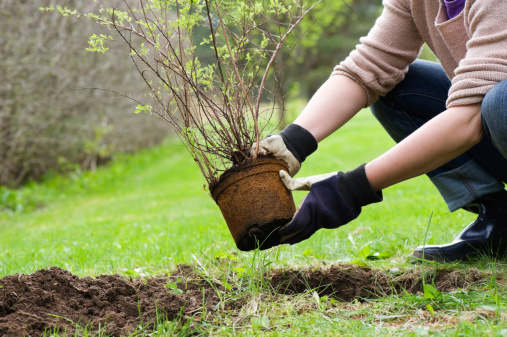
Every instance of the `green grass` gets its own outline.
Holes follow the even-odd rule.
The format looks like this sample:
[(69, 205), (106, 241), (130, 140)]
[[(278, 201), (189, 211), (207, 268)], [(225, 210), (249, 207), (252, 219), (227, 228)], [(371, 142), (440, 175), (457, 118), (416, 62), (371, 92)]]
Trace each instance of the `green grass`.
[[(406, 261), (413, 248), (423, 243), (428, 222), (432, 218), (427, 239), (428, 243), (447, 243), (474, 217), (462, 210), (450, 214), (438, 193), (426, 177), (420, 177), (384, 190), (384, 202), (366, 207), (361, 216), (350, 224), (334, 230), (321, 230), (308, 240), (293, 246), (282, 246), (267, 252), (238, 252), (217, 206), (203, 188), (204, 180), (195, 164), (182, 146), (174, 141), (132, 156), (119, 156), (109, 165), (94, 172), (75, 172), (65, 177), (49, 177), (42, 184), (31, 184), (18, 191), (0, 190), (0, 277), (16, 273), (32, 273), (41, 268), (59, 266), (81, 276), (117, 273), (132, 276), (164, 274), (172, 270), (178, 262), (199, 266), (203, 274), (207, 273), (220, 280), (224, 271), (216, 266), (217, 261), (224, 261), (234, 281), (249, 293), (248, 304), (238, 313), (195, 325), (199, 330), (218, 335), (227, 335), (239, 332), (244, 335), (354, 335), (360, 336), (383, 335), (403, 336), (410, 335), (475, 335), (506, 336), (507, 332), (503, 304), (491, 303), (492, 290), (456, 293), (431, 301), (422, 295), (390, 296), (382, 300), (350, 304), (335, 304), (321, 301), (311, 293), (293, 297), (270, 294), (262, 280), (272, 266), (302, 268), (340, 262), (355, 263), (388, 270), (395, 267), (403, 269), (420, 268)], [(321, 143), (318, 151), (305, 162), (299, 176), (351, 169), (378, 156), (394, 144), (368, 111), (362, 111), (341, 130)], [(481, 304), (497, 306), (492, 317), (477, 318), (477, 309)], [(484, 260), (476, 264), (480, 269), (504, 271), (505, 265)], [(167, 331), (198, 331), (168, 321)], [(296, 201), (302, 200), (304, 193), (295, 192)], [(425, 306), (433, 302), (434, 316)], [(468, 265), (454, 265), (449, 268), (465, 269)], [(376, 260), (371, 259), (373, 253), (379, 253), (381, 258)], [(256, 301), (256, 310), (249, 312), (252, 302)], [(470, 312), (474, 319), (464, 317)]]
[(84, 173), (74, 179), (53, 179), (41, 186), (31, 187), (34, 197), (42, 207), (36, 210), (4, 217), (0, 222), (3, 235), (0, 239), (1, 251), (0, 274), (5, 275), (17, 272), (29, 273), (48, 266), (60, 266), (78, 274), (114, 273), (141, 268), (146, 272), (159, 272), (173, 267), (175, 263), (187, 261), (192, 253), (211, 244), (217, 239), (225, 242), (229, 241), (220, 213), (209, 196), (202, 192), (202, 181), (196, 169), (180, 145), (167, 145), (147, 151), (139, 156), (119, 158), (115, 163), (94, 173)]
[[(101, 168), (93, 173), (76, 173), (68, 177), (55, 177), (40, 185), (31, 185), (21, 191), (21, 205), (26, 202), (28, 210), (0, 217), (0, 276), (16, 273), (30, 273), (47, 266), (59, 266), (79, 275), (91, 275), (139, 270), (145, 273), (159, 273), (171, 268), (177, 263), (189, 263), (192, 255), (216, 245), (224, 252), (237, 252), (217, 205), (203, 189), (204, 180), (190, 157), (179, 143), (170, 142), (135, 156), (120, 156), (110, 166)], [(434, 188), (424, 176), (384, 191), (384, 202), (366, 207), (360, 217), (350, 224), (336, 230), (322, 230), (300, 245), (279, 247), (282, 263), (299, 266), (311, 264), (315, 259), (329, 262), (352, 261), (361, 258), (361, 249), (390, 254), (389, 263), (403, 263), (413, 247), (422, 244), (427, 222), (432, 212), (434, 217), (428, 235), (430, 243), (447, 242), (473, 217), (461, 211), (450, 214)], [(351, 169), (372, 159), (394, 144), (368, 112), (364, 110), (342, 130), (321, 143), (318, 151), (305, 162), (299, 176)], [(297, 203), (304, 196), (304, 192), (294, 192)]]

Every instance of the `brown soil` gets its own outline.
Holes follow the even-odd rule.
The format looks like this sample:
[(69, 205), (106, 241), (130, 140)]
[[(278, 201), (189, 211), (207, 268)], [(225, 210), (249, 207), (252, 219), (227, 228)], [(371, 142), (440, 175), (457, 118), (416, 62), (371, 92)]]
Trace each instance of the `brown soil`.
[[(88, 327), (91, 331), (106, 326), (105, 330), (109, 335), (116, 336), (124, 335), (134, 332), (139, 325), (150, 328), (157, 319), (157, 314), (170, 320), (182, 316), (191, 316), (202, 309), (204, 287), (206, 296), (206, 307), (209, 311), (220, 301), (208, 282), (195, 278), (190, 267), (181, 265), (178, 272), (170, 277), (149, 278), (144, 280), (128, 280), (116, 275), (105, 275), (94, 278), (87, 277), (79, 278), (66, 271), (56, 267), (45, 270), (40, 270), (31, 275), (17, 274), (0, 279), (0, 336), (42, 336), (45, 330), (60, 328), (60, 332), (65, 331), (71, 336), (76, 327), (72, 322), (80, 324), (81, 328)], [(178, 285), (179, 291), (169, 291), (164, 284), (171, 283), (175, 284), (178, 277), (181, 281)]]
[[(70, 335), (76, 330), (76, 323), (95, 331), (100, 327), (106, 331), (108, 335), (116, 336), (132, 334), (141, 323), (144, 328), (150, 329), (157, 320), (157, 314), (170, 320), (177, 319), (185, 320), (202, 312), (203, 298), (203, 288), (205, 295), (205, 306), (209, 316), (213, 315), (219, 301), (216, 290), (225, 290), (218, 284), (211, 284), (193, 271), (191, 267), (180, 265), (174, 275), (161, 277), (153, 277), (142, 280), (128, 280), (116, 275), (105, 275), (94, 278), (87, 277), (79, 278), (66, 271), (56, 267), (38, 271), (31, 275), (14, 274), (0, 279), (0, 336), (41, 336), (46, 331), (58, 328)], [(353, 265), (333, 265), (327, 267), (302, 271), (294, 270), (274, 270), (271, 275), (271, 284), (278, 293), (293, 294), (316, 290), (322, 295), (328, 295), (343, 301), (350, 301), (357, 298), (373, 298), (401, 292), (402, 287), (412, 294), (422, 290), (420, 269), (413, 269), (394, 277), (384, 271), (358, 267)], [(436, 287), (441, 291), (449, 291), (459, 288), (466, 288), (474, 283), (488, 280), (490, 276), (479, 270), (474, 268), (466, 270), (443, 271), (427, 275), (428, 281), (434, 280)], [(236, 310), (242, 307), (241, 299), (228, 303), (223, 309)], [(177, 285), (177, 290), (167, 289), (166, 284)]]
[[(392, 275), (381, 270), (376, 270), (350, 265), (332, 265), (324, 269), (296, 270), (279, 270), (272, 273), (271, 285), (276, 292), (288, 294), (305, 293), (311, 289), (318, 292), (321, 296), (325, 295), (330, 296), (342, 301), (351, 301), (357, 298), (377, 298), (402, 293), (403, 289), (410, 293), (416, 293), (423, 290), (421, 269), (414, 269), (398, 275)], [(435, 272), (427, 272), (425, 276), (427, 284), (434, 284), (439, 291), (448, 292), (459, 288), (463, 289), (475, 284), (488, 281), (491, 276), (475, 268), (450, 271), (442, 270)], [(496, 277), (502, 282), (499, 275)]]

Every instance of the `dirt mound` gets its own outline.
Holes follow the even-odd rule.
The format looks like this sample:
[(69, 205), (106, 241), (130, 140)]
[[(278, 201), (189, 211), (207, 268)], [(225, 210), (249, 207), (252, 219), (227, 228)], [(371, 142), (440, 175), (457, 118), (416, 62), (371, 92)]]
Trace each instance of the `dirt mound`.
[(150, 278), (143, 280), (128, 280), (116, 275), (105, 275), (94, 278), (87, 277), (79, 278), (64, 270), (54, 267), (47, 270), (41, 270), (31, 275), (17, 274), (0, 279), (0, 336), (41, 336), (45, 331), (61, 327), (71, 336), (76, 327), (76, 323), (91, 330), (97, 330), (99, 326), (112, 336), (119, 336), (134, 332), (138, 326), (148, 327), (161, 317), (173, 319), (182, 315), (190, 315), (203, 307), (203, 293), (201, 289), (205, 289), (206, 308), (210, 309), (220, 301), (209, 283), (194, 278), (190, 267), (183, 265), (175, 275), (168, 277)]
[[(421, 269), (412, 269), (404, 273), (400, 272), (391, 273), (353, 265), (332, 265), (326, 268), (302, 270), (277, 270), (272, 273), (271, 280), (271, 285), (275, 291), (285, 294), (293, 294), (304, 293), (310, 290), (315, 291), (322, 296), (330, 296), (342, 301), (351, 301), (357, 298), (376, 298), (401, 293), (404, 289), (410, 293), (415, 293), (422, 290), (423, 286)], [(439, 291), (447, 292), (461, 288), (466, 288), (475, 283), (487, 282), (491, 276), (475, 268), (450, 271), (446, 270), (438, 270), (434, 272), (426, 272), (425, 281), (429, 284), (434, 284)]]

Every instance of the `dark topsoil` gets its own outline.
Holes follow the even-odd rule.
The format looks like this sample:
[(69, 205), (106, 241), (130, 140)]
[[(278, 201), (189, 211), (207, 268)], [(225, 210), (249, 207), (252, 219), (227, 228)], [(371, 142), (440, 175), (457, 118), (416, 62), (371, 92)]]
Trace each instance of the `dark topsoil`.
[[(193, 271), (191, 267), (180, 265), (172, 276), (152, 277), (141, 280), (128, 280), (116, 275), (105, 275), (94, 278), (87, 277), (79, 278), (66, 271), (56, 267), (45, 270), (40, 270), (31, 275), (14, 274), (0, 279), (0, 336), (41, 336), (46, 331), (57, 328), (72, 335), (77, 323), (91, 330), (97, 330), (99, 326), (112, 336), (121, 336), (133, 333), (140, 324), (149, 329), (156, 321), (158, 317), (164, 316), (167, 320), (184, 319), (202, 311), (204, 287), (206, 309), (211, 313), (220, 301), (216, 292), (225, 290), (218, 284), (212, 285)], [(274, 270), (270, 282), (276, 292), (289, 294), (302, 293), (314, 288), (322, 295), (332, 296), (342, 301), (350, 301), (356, 298), (369, 298), (380, 297), (399, 292), (403, 288), (412, 293), (422, 290), (422, 284), (419, 270), (415, 269), (397, 276), (392, 276), (385, 272), (351, 265), (332, 265), (321, 269), (297, 270)], [(476, 269), (444, 271), (427, 276), (432, 279), (439, 290), (448, 291), (458, 288), (465, 288), (475, 282), (487, 280), (489, 276)], [(239, 301), (228, 304), (226, 309), (236, 309), (242, 305)], [(179, 277), (178, 291), (168, 289), (165, 284), (175, 284)]]
[[(60, 333), (66, 331), (67, 335), (72, 335), (77, 325), (70, 322), (78, 323), (82, 328), (86, 327), (90, 330), (98, 330), (99, 326), (111, 336), (121, 336), (133, 333), (140, 324), (144, 327), (152, 327), (158, 318), (164, 317), (171, 320), (181, 316), (190, 315), (202, 309), (203, 301), (202, 287), (206, 289), (206, 309), (210, 309), (219, 302), (215, 289), (211, 290), (210, 284), (197, 277), (189, 266), (179, 266), (174, 276), (155, 277), (142, 280), (127, 280), (117, 275), (104, 275), (94, 278), (86, 277), (80, 278), (63, 269), (53, 267), (48, 270), (40, 270), (30, 275), (15, 274), (0, 279), (0, 336), (42, 336), (45, 331), (59, 328)], [(176, 284), (177, 277), (182, 282), (178, 283), (179, 292), (168, 289), (165, 285), (169, 283)]]

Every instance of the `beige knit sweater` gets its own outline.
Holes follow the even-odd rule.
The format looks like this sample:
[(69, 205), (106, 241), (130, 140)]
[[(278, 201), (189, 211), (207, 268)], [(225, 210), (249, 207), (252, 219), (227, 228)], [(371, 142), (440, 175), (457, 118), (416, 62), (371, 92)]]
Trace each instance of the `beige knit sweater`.
[(467, 0), (464, 10), (457, 16), (448, 21), (443, 0), (383, 0), (384, 10), (367, 36), (360, 39), (360, 43), (348, 58), (335, 67), (332, 75), (343, 74), (350, 77), (362, 86), (368, 94), (368, 105), (372, 104), (380, 95), (384, 95), (403, 79), (408, 67), (417, 57), (424, 42), (428, 45), (439, 60), (447, 74), (453, 81), (448, 96), (447, 107), (473, 104), (482, 102), (484, 96), (494, 85), (507, 78), (507, 0)]

